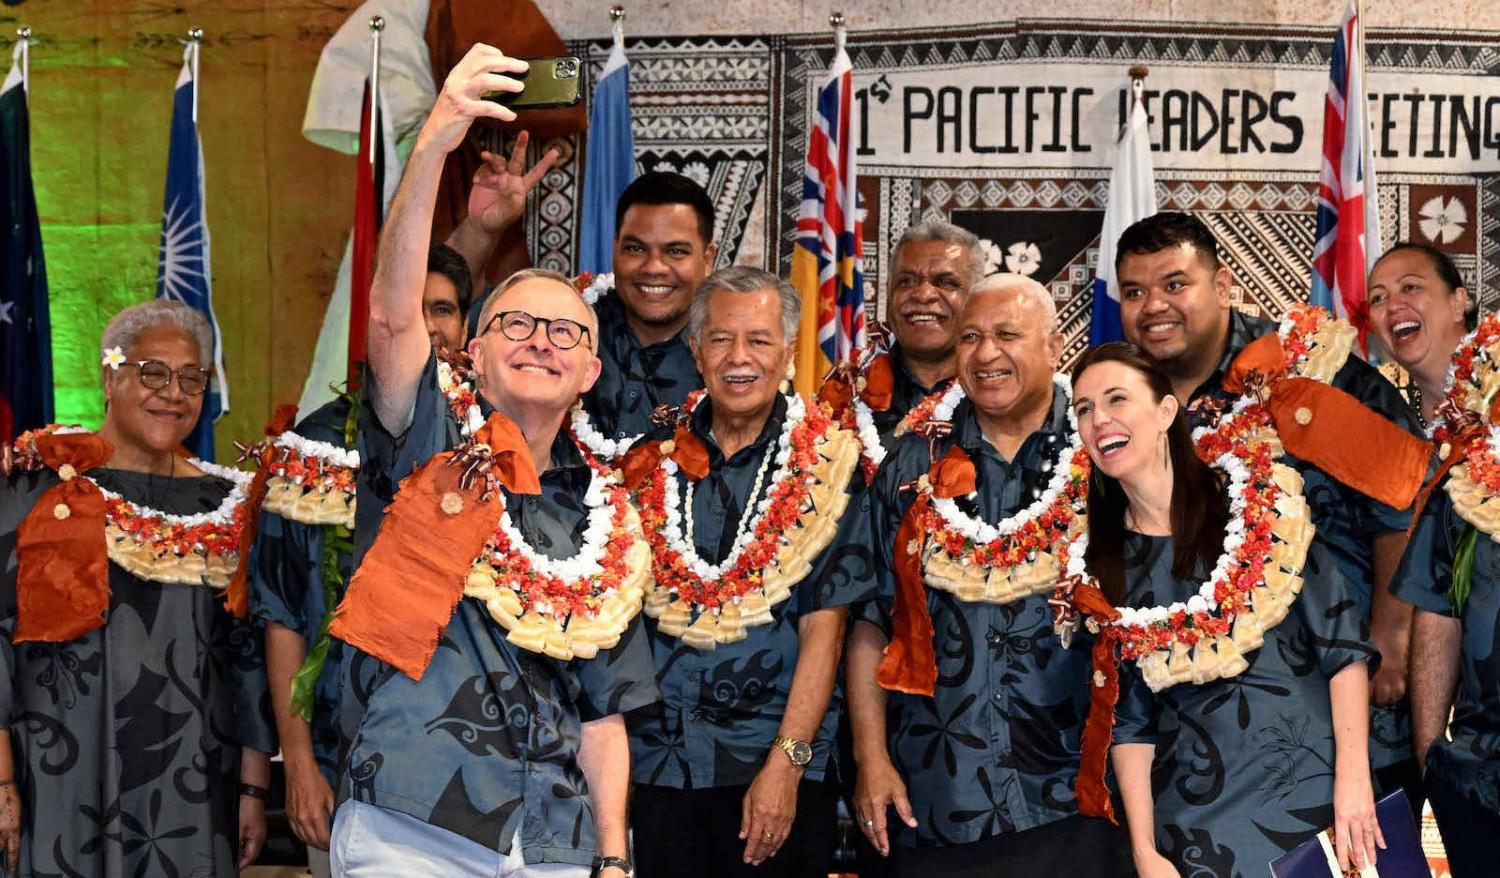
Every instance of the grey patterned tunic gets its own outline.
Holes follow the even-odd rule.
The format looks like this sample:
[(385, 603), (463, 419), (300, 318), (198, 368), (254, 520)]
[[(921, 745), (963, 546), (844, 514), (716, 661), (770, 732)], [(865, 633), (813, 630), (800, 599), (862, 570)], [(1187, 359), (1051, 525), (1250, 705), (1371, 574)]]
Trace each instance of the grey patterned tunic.
[[(16, 618), (16, 530), (42, 492), (57, 482), (50, 472), (17, 476), (0, 488), (0, 668), (0, 712), (11, 734), (23, 812), (21, 876), (235, 876), (240, 745), (275, 752), (259, 637), (221, 608), (220, 592), (200, 586), (164, 585), (139, 579), (110, 564), (111, 602), (105, 626), (70, 642), (11, 644)], [(178, 515), (213, 510), (227, 494), (230, 484), (217, 478), (161, 478), (104, 468), (90, 473), (102, 485), (136, 502)]]

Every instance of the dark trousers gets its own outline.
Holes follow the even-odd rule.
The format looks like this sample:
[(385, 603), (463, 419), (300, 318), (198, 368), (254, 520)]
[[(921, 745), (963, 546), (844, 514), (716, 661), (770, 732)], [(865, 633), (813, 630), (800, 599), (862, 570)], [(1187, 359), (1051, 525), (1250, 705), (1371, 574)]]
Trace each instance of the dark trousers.
[(743, 800), (748, 786), (685, 790), (636, 784), (631, 809), (637, 878), (828, 878), (837, 836), (836, 814), (837, 784), (803, 780), (798, 788), (797, 813), (789, 836), (777, 854), (756, 867), (743, 862), (746, 842), (738, 837), (743, 813)]
[(1425, 797), (1423, 781), (1414, 757), (1374, 771), (1372, 777), (1377, 801), (1394, 792), (1399, 788), (1405, 795), (1412, 810), (1412, 814), (1420, 821)]
[(1438, 776), (1429, 772), (1426, 779), (1426, 788), (1444, 845), (1451, 875), (1455, 878), (1493, 878), (1500, 875), (1500, 856), (1497, 841), (1500, 837), (1500, 815), (1486, 810), (1474, 803)]
[(1123, 826), (1117, 827), (1102, 819), (1076, 816), (1022, 832), (1001, 835), (968, 844), (927, 848), (892, 847), (895, 874), (901, 878), (989, 878), (1012, 875), (1059, 875), (1101, 878), (1135, 875), (1128, 834)]

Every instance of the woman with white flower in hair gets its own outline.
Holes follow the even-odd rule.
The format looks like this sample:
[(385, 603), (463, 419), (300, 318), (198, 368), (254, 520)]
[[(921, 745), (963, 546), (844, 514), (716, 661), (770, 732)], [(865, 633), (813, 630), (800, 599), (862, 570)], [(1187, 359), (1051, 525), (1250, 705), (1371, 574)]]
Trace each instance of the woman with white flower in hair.
[(105, 418), (99, 432), (53, 426), (23, 434), (5, 454), (5, 479), (0, 485), (0, 729), (0, 800), (0, 850), (11, 874), (231, 876), (257, 855), (265, 836), (264, 800), (272, 738), (258, 640), (243, 620), (244, 588), (230, 588), (238, 559), (247, 474), (187, 457), (181, 446), (198, 419), (210, 375), (212, 332), (202, 316), (181, 303), (158, 300), (124, 309), (108, 323), (101, 345)]

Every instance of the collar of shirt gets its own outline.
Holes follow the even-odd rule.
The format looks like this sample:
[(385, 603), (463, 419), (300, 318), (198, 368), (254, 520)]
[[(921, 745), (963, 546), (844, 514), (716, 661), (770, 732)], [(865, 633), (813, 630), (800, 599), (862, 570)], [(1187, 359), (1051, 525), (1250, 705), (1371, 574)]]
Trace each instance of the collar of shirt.
[(786, 416), (787, 406), (786, 395), (777, 393), (771, 412), (756, 440), (726, 459), (712, 431), (712, 399), (706, 397), (692, 413), (689, 424), (691, 431), (706, 443), (710, 459), (710, 469), (716, 469), (726, 464), (733, 466), (740, 464), (747, 458), (753, 456), (758, 460), (765, 450), (765, 445), (779, 437)]
[(634, 350), (648, 351), (667, 350), (679, 346), (687, 349), (686, 327), (667, 340), (649, 345), (643, 345), (628, 324), (623, 301), (617, 291), (613, 291), (600, 298), (595, 307), (600, 334), (600, 347), (608, 346), (613, 350), (622, 354)]
[[(581, 496), (588, 486), (591, 474), (588, 466), (566, 427), (568, 417), (566, 413), (551, 444), (548, 467), (538, 475), (541, 481), (558, 486), (569, 492), (575, 492)], [(480, 392), (477, 396), (482, 416), (487, 419), (499, 410)]]
[(947, 388), (954, 381), (952, 376), (941, 380), (929, 387), (923, 384), (908, 368), (899, 342), (894, 342), (888, 352), (892, 366), (895, 387), (893, 396), (899, 398), (905, 395), (912, 397), (913, 402), (931, 394)]
[(1253, 316), (1231, 307), (1229, 329), (1224, 350), (1213, 373), (1192, 394), (1193, 399), (1219, 392), (1222, 388), (1222, 381), (1234, 359), (1251, 343), (1269, 333), (1277, 331), (1278, 322), (1265, 318)]
[[(1051, 445), (1060, 441), (1065, 442), (1071, 438), (1072, 431), (1068, 416), (1068, 397), (1054, 389), (1049, 410), (1040, 427), (1025, 440), (1011, 463), (1021, 463), (1032, 457), (1042, 444)], [(1003, 460), (997, 449), (986, 439), (971, 401), (965, 398), (955, 410), (950, 443), (960, 446), (973, 460), (983, 455)]]

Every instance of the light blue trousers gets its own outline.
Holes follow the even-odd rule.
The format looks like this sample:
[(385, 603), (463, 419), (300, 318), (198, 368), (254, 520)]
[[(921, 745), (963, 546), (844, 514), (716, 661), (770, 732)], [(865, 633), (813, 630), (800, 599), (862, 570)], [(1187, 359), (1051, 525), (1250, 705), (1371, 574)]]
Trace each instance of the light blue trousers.
[(390, 876), (443, 876), (447, 878), (588, 878), (590, 868), (571, 864), (543, 863), (527, 865), (522, 856), (519, 831), (513, 839), (510, 854), (504, 855), (468, 839), (402, 813), (348, 799), (336, 812), (332, 830), (330, 855), (333, 875), (337, 878), (386, 878)]

